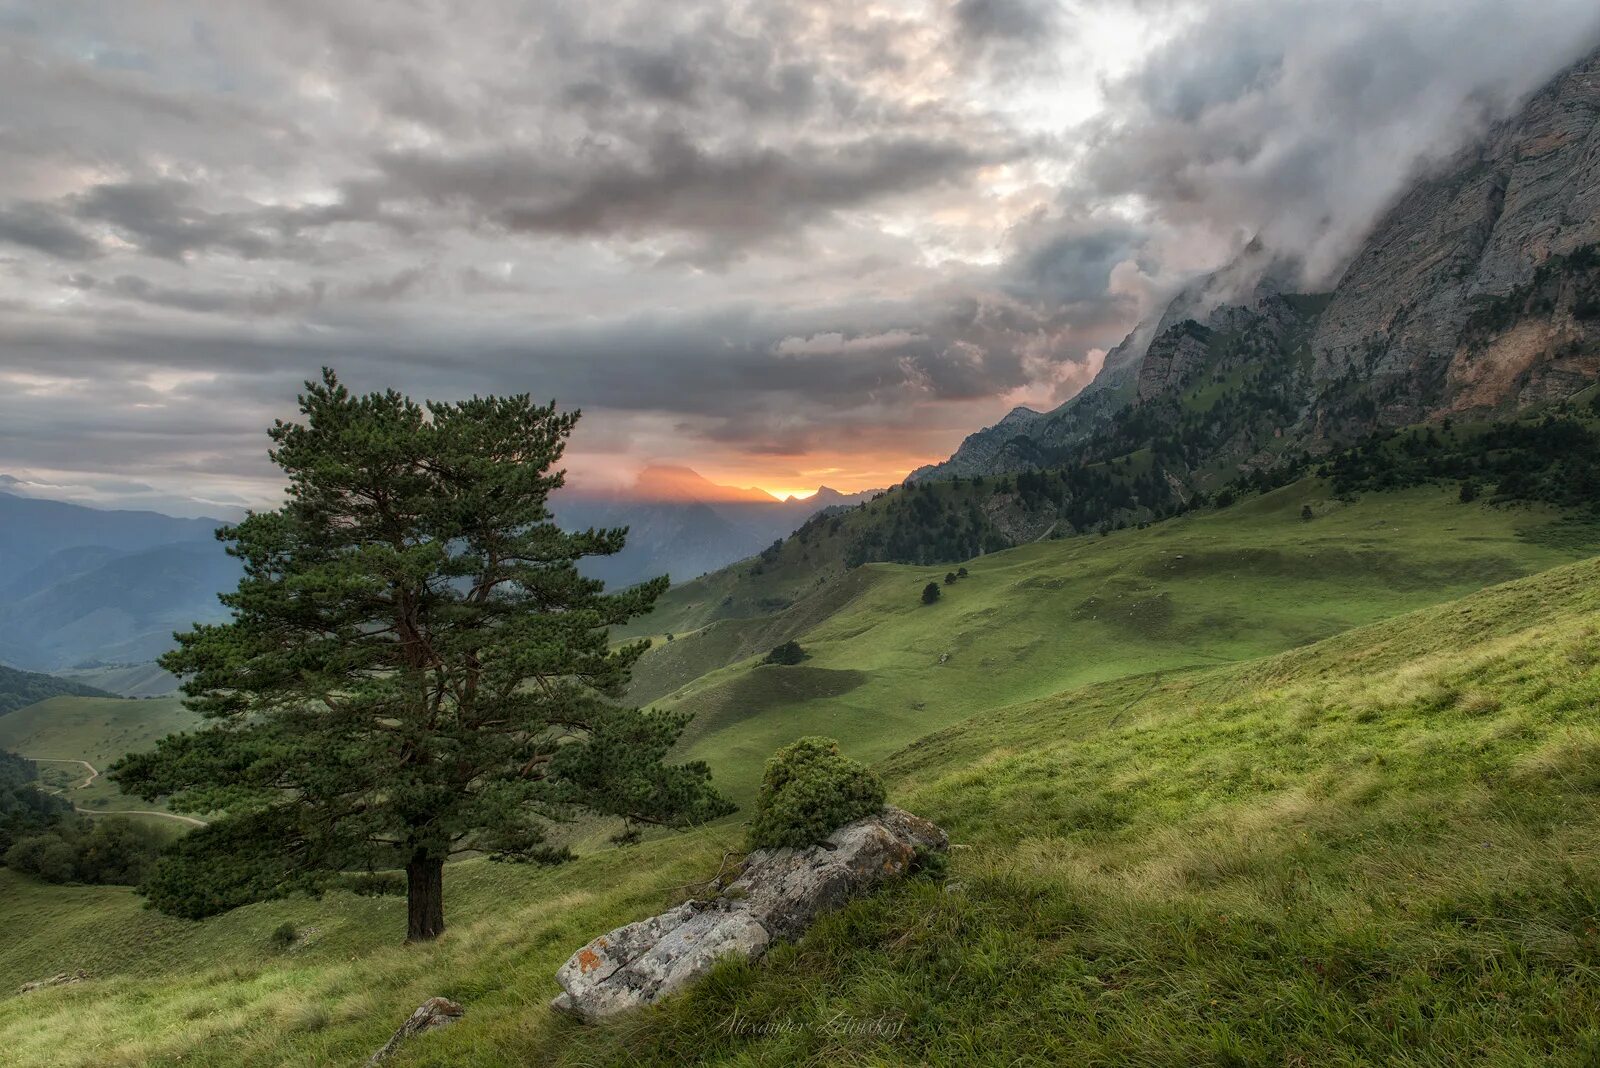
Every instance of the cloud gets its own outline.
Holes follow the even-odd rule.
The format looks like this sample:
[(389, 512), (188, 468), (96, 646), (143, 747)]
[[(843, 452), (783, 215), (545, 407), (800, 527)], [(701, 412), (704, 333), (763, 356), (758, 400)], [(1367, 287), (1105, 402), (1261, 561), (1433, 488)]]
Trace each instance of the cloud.
[(53, 257), (71, 260), (89, 259), (100, 252), (98, 244), (80, 230), (41, 205), (23, 203), (0, 210), (0, 241), (45, 253)]
[(279, 490), (264, 457), (264, 427), (290, 412), (300, 381), (331, 363), (358, 389), (393, 387), (432, 397), (527, 390), (588, 411), (573, 464), (664, 458), (726, 470), (844, 468), (865, 484), (940, 455), (1017, 402), (1049, 407), (1082, 385), (1104, 351), (1188, 277), (1216, 267), (1254, 236), (1306, 256), (1326, 279), (1413, 173), (1463, 143), (1592, 40), (1600, 15), (1574, 0), (1550, 0), (1535, 16), (1515, 0), (1305, 0), (937, 0), (933, 3), (487, 0), (399, 6), (375, 0), (227, 5), (181, 0), (167, 5), (56, 5), (0, 25), (0, 97), (30, 101), (0, 128), (0, 468), (59, 485), (149, 485), (141, 500), (268, 498)]
[(958, 0), (952, 10), (956, 22), (962, 34), (977, 40), (1038, 41), (1056, 31), (1063, 13), (1060, 6), (1045, 0)]
[(1374, 220), (1421, 171), (1456, 153), (1561, 69), (1600, 43), (1600, 9), (1579, 0), (1551, 0), (1534, 11), (1510, 0), (1418, 0), (1383, 2), (1238, 0), (1201, 7), (1180, 31), (1109, 88), (1108, 108), (1084, 127), (1084, 175), (1069, 191), (1074, 198), (1140, 198), (1161, 224), (1259, 236), (1275, 248), (1303, 257), (1311, 284), (1330, 285)]

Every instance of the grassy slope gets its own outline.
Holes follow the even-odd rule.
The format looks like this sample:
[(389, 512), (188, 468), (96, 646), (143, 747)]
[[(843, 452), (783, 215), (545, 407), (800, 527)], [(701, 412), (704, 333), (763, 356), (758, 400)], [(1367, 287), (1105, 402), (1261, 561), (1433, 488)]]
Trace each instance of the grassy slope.
[[(103, 772), (112, 762), (128, 752), (151, 748), (159, 737), (194, 726), (199, 717), (183, 708), (178, 698), (128, 699), (58, 697), (37, 703), (0, 718), (0, 747), (38, 760), (85, 760)], [(113, 785), (100, 777), (86, 789), (75, 788), (87, 775), (79, 765), (41, 764), (48, 783), (58, 786), (72, 786), (64, 795), (80, 806), (108, 811), (161, 807), (123, 796)]]
[(156, 663), (148, 662), (139, 664), (108, 665), (95, 668), (78, 669), (64, 674), (72, 680), (90, 685), (117, 695), (131, 697), (164, 696), (177, 693), (179, 682)]
[(110, 696), (105, 691), (80, 680), (71, 680), (47, 674), (19, 670), (0, 664), (0, 717), (28, 705), (58, 695), (93, 696)]
[[(0, 942), (0, 993), (26, 978), (84, 966), (95, 980), (0, 1003), (0, 1043), (20, 1064), (327, 1064), (359, 1059), (422, 998), (437, 993), (468, 1002), (466, 1021), (415, 1043), (399, 1063), (436, 1065), (881, 1063), (1338, 1064), (1585, 1063), (1600, 1052), (1600, 728), (1594, 709), (1600, 698), (1600, 561), (1584, 562), (1259, 661), (1105, 681), (996, 711), (934, 734), (882, 762), (894, 799), (947, 825), (956, 844), (948, 884), (918, 879), (852, 905), (756, 966), (728, 965), (688, 997), (614, 1026), (581, 1029), (546, 1012), (553, 968), (587, 936), (667, 903), (672, 887), (712, 871), (731, 827), (594, 855), (552, 872), (469, 861), (451, 870), (452, 929), (437, 946), (397, 948), (401, 903), (342, 896), (256, 905), (196, 926), (143, 913), (125, 890), (40, 888), (0, 873), (14, 937)], [(297, 949), (269, 951), (267, 935), (284, 921), (316, 929)], [(874, 1034), (840, 1029), (840, 1020), (887, 1020)], [(770, 1032), (730, 1033), (732, 1016)]]
[[(1310, 481), (1213, 513), (1098, 537), (1046, 541), (969, 562), (970, 573), (931, 607), (920, 604), (920, 589), (949, 568), (869, 564), (849, 600), (804, 632), (782, 634), (799, 638), (812, 658), (799, 668), (754, 667), (759, 655), (706, 674), (660, 702), (696, 712), (682, 747), (686, 755), (709, 760), (722, 786), (741, 802), (752, 796), (762, 761), (776, 746), (808, 733), (833, 735), (855, 756), (874, 760), (927, 733), (989, 708), (1131, 674), (1174, 670), (1265, 655), (1593, 553), (1592, 530), (1563, 545), (1549, 511), (1460, 505), (1451, 491), (1432, 487), (1343, 503), (1328, 499), (1324, 485)], [(758, 628), (760, 621), (723, 621), (711, 629)], [(646, 655), (640, 671), (650, 673), (663, 647)], [(1299, 517), (1307, 503), (1317, 516), (1308, 523)]]

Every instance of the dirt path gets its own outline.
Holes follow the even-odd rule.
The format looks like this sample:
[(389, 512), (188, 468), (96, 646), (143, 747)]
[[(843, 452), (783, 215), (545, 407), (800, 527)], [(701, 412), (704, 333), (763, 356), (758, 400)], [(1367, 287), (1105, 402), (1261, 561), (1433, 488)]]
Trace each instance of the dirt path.
[[(198, 827), (207, 826), (206, 821), (180, 814), (155, 810), (108, 810), (92, 809), (73, 804), (74, 811), (89, 816), (140, 815), (169, 819)], [(80, 790), (88, 787), (100, 776), (101, 772), (88, 762), (79, 759), (24, 757), (37, 763), (70, 763), (79, 764), (89, 772), (89, 776), (69, 789)], [(58, 789), (46, 791), (53, 794), (62, 794), (66, 792)]]
[[(36, 763), (72, 763), (79, 764), (91, 774), (82, 782), (70, 788), (72, 789), (84, 789), (91, 785), (99, 776), (101, 772), (87, 761), (78, 759), (23, 757)], [(63, 792), (58, 790), (47, 791), (55, 794)]]
[(207, 825), (207, 821), (185, 815), (155, 810), (92, 810), (74, 805), (75, 812), (91, 816), (146, 816), (163, 818), (178, 821), (192, 826), (203, 827)]

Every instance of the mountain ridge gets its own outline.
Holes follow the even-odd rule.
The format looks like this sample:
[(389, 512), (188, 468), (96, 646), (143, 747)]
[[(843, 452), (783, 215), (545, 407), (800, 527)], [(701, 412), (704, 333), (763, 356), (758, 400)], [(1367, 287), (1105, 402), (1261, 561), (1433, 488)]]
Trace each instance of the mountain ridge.
[[(1600, 145), (1600, 53), (1599, 49), (1568, 68), (1439, 170), (1418, 179), (1376, 223), (1318, 312), (1308, 342), (1310, 361), (1292, 388), (1299, 415), (1279, 431), (1316, 453), (1354, 441), (1366, 433), (1451, 417), (1508, 413), (1568, 397), (1600, 378)], [(1209, 329), (1247, 330), (1269, 297), (1294, 295), (1299, 263), (1252, 241), (1233, 261), (1179, 290), (1154, 321), (1144, 320), (1109, 354), (1100, 373), (1084, 390), (1045, 416), (1019, 423), (1006, 418), (969, 436), (949, 459), (914, 471), (906, 481), (1000, 475), (1047, 468), (1115, 420), (1132, 421), (1126, 411), (1189, 384), (1185, 369), (1203, 362), (1181, 332), (1189, 320)], [(1257, 367), (1301, 357), (1287, 351), (1258, 353)], [(1147, 368), (1154, 349), (1166, 363)]]

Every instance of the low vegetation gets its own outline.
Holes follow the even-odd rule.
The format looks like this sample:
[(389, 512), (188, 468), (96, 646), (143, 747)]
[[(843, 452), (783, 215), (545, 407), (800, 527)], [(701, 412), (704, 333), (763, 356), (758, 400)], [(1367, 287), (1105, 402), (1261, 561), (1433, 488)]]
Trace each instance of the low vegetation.
[[(386, 933), (404, 904), (340, 891), (253, 906), (197, 925), (142, 913), (128, 891), (92, 887), (38, 888), (0, 872), (21, 936), (0, 943), (0, 986), (83, 967), (95, 980), (29, 995), (28, 1011), (0, 1019), (0, 1041), (23, 1064), (315, 1065), (361, 1059), (425, 996), (446, 995), (470, 1006), (462, 1023), (415, 1042), (407, 1065), (871, 1063), (1083, 1063), (1314, 1064), (1581, 1063), (1595, 1052), (1600, 875), (1590, 845), (1600, 833), (1600, 748), (1591, 714), (1600, 697), (1600, 562), (1565, 567), (1261, 660), (1117, 677), (991, 711), (914, 743), (877, 763), (890, 800), (942, 823), (955, 843), (946, 882), (912, 881), (849, 907), (756, 965), (727, 965), (688, 996), (619, 1024), (584, 1028), (548, 1013), (554, 967), (593, 933), (662, 908), (681, 885), (707, 877), (736, 842), (730, 826), (588, 855), (560, 869), (460, 863), (457, 923), (438, 943), (401, 950)], [(284, 923), (299, 932), (290, 948), (264, 953)]]
[(861, 764), (842, 755), (835, 740), (808, 736), (780, 749), (767, 761), (747, 833), (751, 849), (809, 846), (824, 841), (836, 828), (881, 810), (885, 802), (884, 786), (876, 775)]

